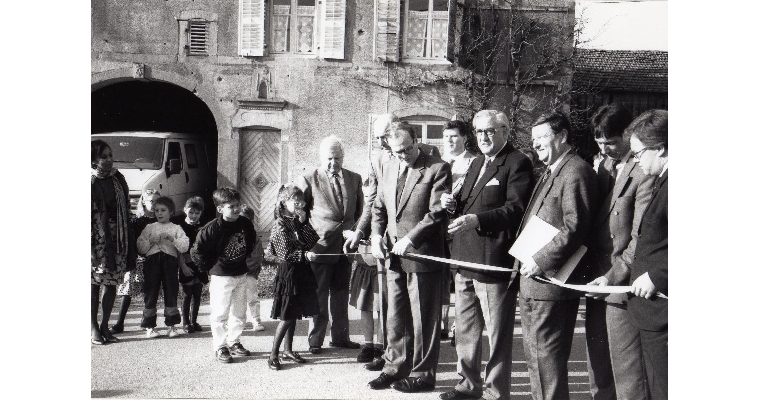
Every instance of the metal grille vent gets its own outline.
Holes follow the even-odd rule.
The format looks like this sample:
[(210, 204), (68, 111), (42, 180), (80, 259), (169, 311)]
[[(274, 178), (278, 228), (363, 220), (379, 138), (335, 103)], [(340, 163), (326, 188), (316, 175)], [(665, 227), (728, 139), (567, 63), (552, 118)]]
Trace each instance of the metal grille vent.
[(190, 20), (188, 23), (188, 35), (189, 41), (188, 55), (199, 55), (204, 56), (209, 54), (208, 51), (209, 31), (208, 27), (209, 25), (208, 21), (198, 20)]

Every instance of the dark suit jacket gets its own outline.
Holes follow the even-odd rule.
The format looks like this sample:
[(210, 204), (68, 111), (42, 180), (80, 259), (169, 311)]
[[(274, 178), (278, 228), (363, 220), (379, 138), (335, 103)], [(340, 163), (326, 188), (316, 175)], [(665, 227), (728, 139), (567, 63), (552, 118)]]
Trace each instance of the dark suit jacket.
[[(480, 263), (499, 267), (512, 268), (515, 259), (507, 253), (514, 242), (518, 228), (528, 202), (532, 186), (532, 165), (529, 159), (510, 144), (506, 144), (489, 165), (480, 180), (476, 180), (485, 160), (485, 155), (479, 155), (473, 160), (465, 177), (462, 189), (456, 198), (457, 210), (454, 217), (469, 214), (475, 214), (480, 224), (480, 229), (452, 234), (451, 253), (452, 259)], [(458, 269), (464, 277), (476, 279), (482, 282), (515, 282), (516, 273), (505, 272), (475, 271), (467, 269)]]
[[(380, 166), (380, 179), (372, 213), (372, 234), (384, 236), (390, 248), (400, 238), (406, 236), (411, 240), (413, 248), (408, 252), (440, 257), (444, 256), (444, 237), (442, 225), (446, 219), (446, 211), (442, 208), (440, 197), (451, 184), (450, 166), (439, 158), (427, 155), (421, 152), (414, 164), (408, 171), (407, 181), (398, 206), (396, 206), (396, 193), (399, 168), (399, 160), (395, 157)], [(423, 262), (402, 258), (401, 267), (406, 273), (436, 271), (442, 268), (441, 264), (430, 262)]]
[[(344, 240), (342, 234), (344, 230), (353, 230), (355, 223), (362, 214), (363, 206), (363, 195), (360, 175), (346, 169), (341, 169), (346, 186), (341, 188), (344, 192), (344, 210), (340, 210), (336, 199), (333, 193), (329, 177), (324, 169), (320, 168), (312, 171), (299, 178), (296, 184), (303, 190), (305, 195), (306, 209), (309, 214), (310, 222), (318, 234), (320, 238), (316, 245), (310, 250), (316, 253), (325, 253), (334, 254), (341, 253)], [(334, 263), (338, 261), (339, 256), (320, 256), (315, 261), (321, 263)]]
[[(662, 178), (657, 179), (651, 202), (644, 212), (639, 229), (639, 238), (631, 268), (630, 283), (645, 273), (648, 273), (657, 290), (667, 295), (668, 291), (668, 175), (666, 170)], [(668, 300), (655, 297), (649, 300), (639, 297), (631, 297), (628, 303), (628, 310), (635, 325), (644, 330), (655, 331), (667, 330), (668, 320)]]
[[(388, 152), (382, 150), (378, 153), (373, 155), (370, 159), (370, 169), (366, 186), (364, 190), (365, 196), (365, 204), (367, 205), (364, 209), (362, 215), (357, 224), (357, 229), (362, 231), (364, 238), (369, 238), (371, 231), (370, 229), (372, 217), (372, 205), (376, 197), (379, 177), (380, 173), (380, 166), (386, 162), (391, 158)], [(424, 154), (440, 158), (440, 152), (436, 146), (420, 143), (417, 145), (423, 155)]]
[[(546, 245), (535, 254), (533, 259), (546, 276), (553, 276), (572, 254), (582, 245), (587, 243), (594, 213), (597, 194), (596, 180), (594, 170), (580, 157), (572, 149), (559, 163), (548, 179), (540, 193), (533, 192), (532, 196), (536, 198), (531, 210), (527, 210), (519, 231), (534, 214), (559, 230), (558, 234)], [(520, 276), (520, 293), (522, 297), (540, 300), (562, 300), (580, 297), (582, 293)], [(518, 259), (514, 265), (519, 268), (521, 264)]]
[[(638, 237), (636, 233), (644, 211), (649, 203), (655, 177), (644, 175), (631, 153), (626, 160), (613, 187), (609, 188), (612, 159), (607, 159), (599, 166), (598, 178), (600, 206), (595, 218), (589, 252), (590, 280), (605, 275), (610, 281), (610, 285), (627, 285)], [(612, 294), (605, 299), (609, 302), (621, 302), (628, 298), (625, 294)]]

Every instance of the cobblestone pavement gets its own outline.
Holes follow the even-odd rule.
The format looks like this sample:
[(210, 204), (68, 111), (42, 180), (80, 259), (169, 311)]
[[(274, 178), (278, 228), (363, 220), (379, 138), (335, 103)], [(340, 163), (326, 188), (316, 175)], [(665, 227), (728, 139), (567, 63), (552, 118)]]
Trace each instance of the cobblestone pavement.
[[(284, 360), (282, 371), (272, 371), (267, 368), (266, 359), (272, 345), (272, 336), (278, 321), (267, 318), (272, 300), (262, 300), (261, 309), (266, 330), (261, 332), (244, 331), (241, 342), (252, 354), (248, 357), (235, 357), (233, 364), (220, 364), (214, 360), (208, 321), (209, 309), (208, 304), (201, 307), (199, 322), (204, 328), (203, 332), (183, 335), (173, 338), (145, 339), (144, 331), (139, 328), (141, 307), (133, 305), (128, 315), (124, 333), (118, 335), (119, 343), (91, 347), (91, 397), (145, 398), (210, 398), (265, 399), (437, 399), (440, 393), (450, 390), (458, 380), (454, 347), (446, 340), (441, 345), (436, 387), (433, 393), (404, 394), (391, 389), (377, 391), (367, 388), (367, 383), (380, 373), (367, 371), (355, 360), (358, 350), (329, 348), (329, 332), (321, 355), (311, 355), (308, 351), (307, 335), (308, 320), (298, 320), (293, 348), (310, 361), (305, 364), (295, 364)], [(585, 307), (582, 300), (569, 366), (571, 399), (590, 399), (582, 317)], [(522, 344), (522, 336), (518, 307), (513, 350), (512, 399), (530, 399), (530, 390)], [(351, 340), (361, 342), (358, 312), (349, 306)], [(159, 328), (163, 329), (161, 312), (159, 308)], [(453, 321), (454, 310), (452, 306), (449, 317)], [(486, 339), (483, 353), (487, 354)]]

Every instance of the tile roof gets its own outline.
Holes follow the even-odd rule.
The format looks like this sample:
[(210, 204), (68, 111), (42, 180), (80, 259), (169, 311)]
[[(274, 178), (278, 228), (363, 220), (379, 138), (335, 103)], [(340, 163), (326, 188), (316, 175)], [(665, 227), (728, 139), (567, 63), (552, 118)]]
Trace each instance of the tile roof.
[(598, 90), (613, 91), (648, 92), (668, 93), (668, 51), (642, 51), (610, 50), (576, 49), (575, 62), (575, 70), (573, 76), (573, 87), (594, 88)]

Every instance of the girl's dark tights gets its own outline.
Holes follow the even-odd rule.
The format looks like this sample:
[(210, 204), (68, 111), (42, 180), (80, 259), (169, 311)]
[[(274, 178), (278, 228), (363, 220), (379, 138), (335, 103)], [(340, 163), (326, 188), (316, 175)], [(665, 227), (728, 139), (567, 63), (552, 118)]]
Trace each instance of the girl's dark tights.
[(117, 322), (114, 325), (123, 327), (125, 319), (131, 304), (131, 295), (121, 295), (121, 301), (119, 313)]
[(292, 344), (296, 322), (296, 318), (292, 319), (282, 320), (278, 325), (275, 332), (272, 350), (270, 358), (277, 358), (279, 355), (279, 348), (284, 339), (283, 349), (286, 353), (292, 351)]
[[(182, 285), (184, 296), (182, 306), (182, 313), (183, 325), (191, 325), (196, 323), (200, 305), (203, 285), (200, 282), (192, 285)], [(192, 314), (190, 311), (191, 299), (193, 301)]]
[[(115, 299), (116, 295), (116, 285), (103, 285), (103, 290), (102, 299), (100, 296), (100, 285), (91, 285), (91, 330), (95, 331), (96, 330), (107, 333), (108, 331), (108, 324)], [(98, 325), (97, 318), (98, 310), (99, 306), (102, 307), (102, 322)]]

